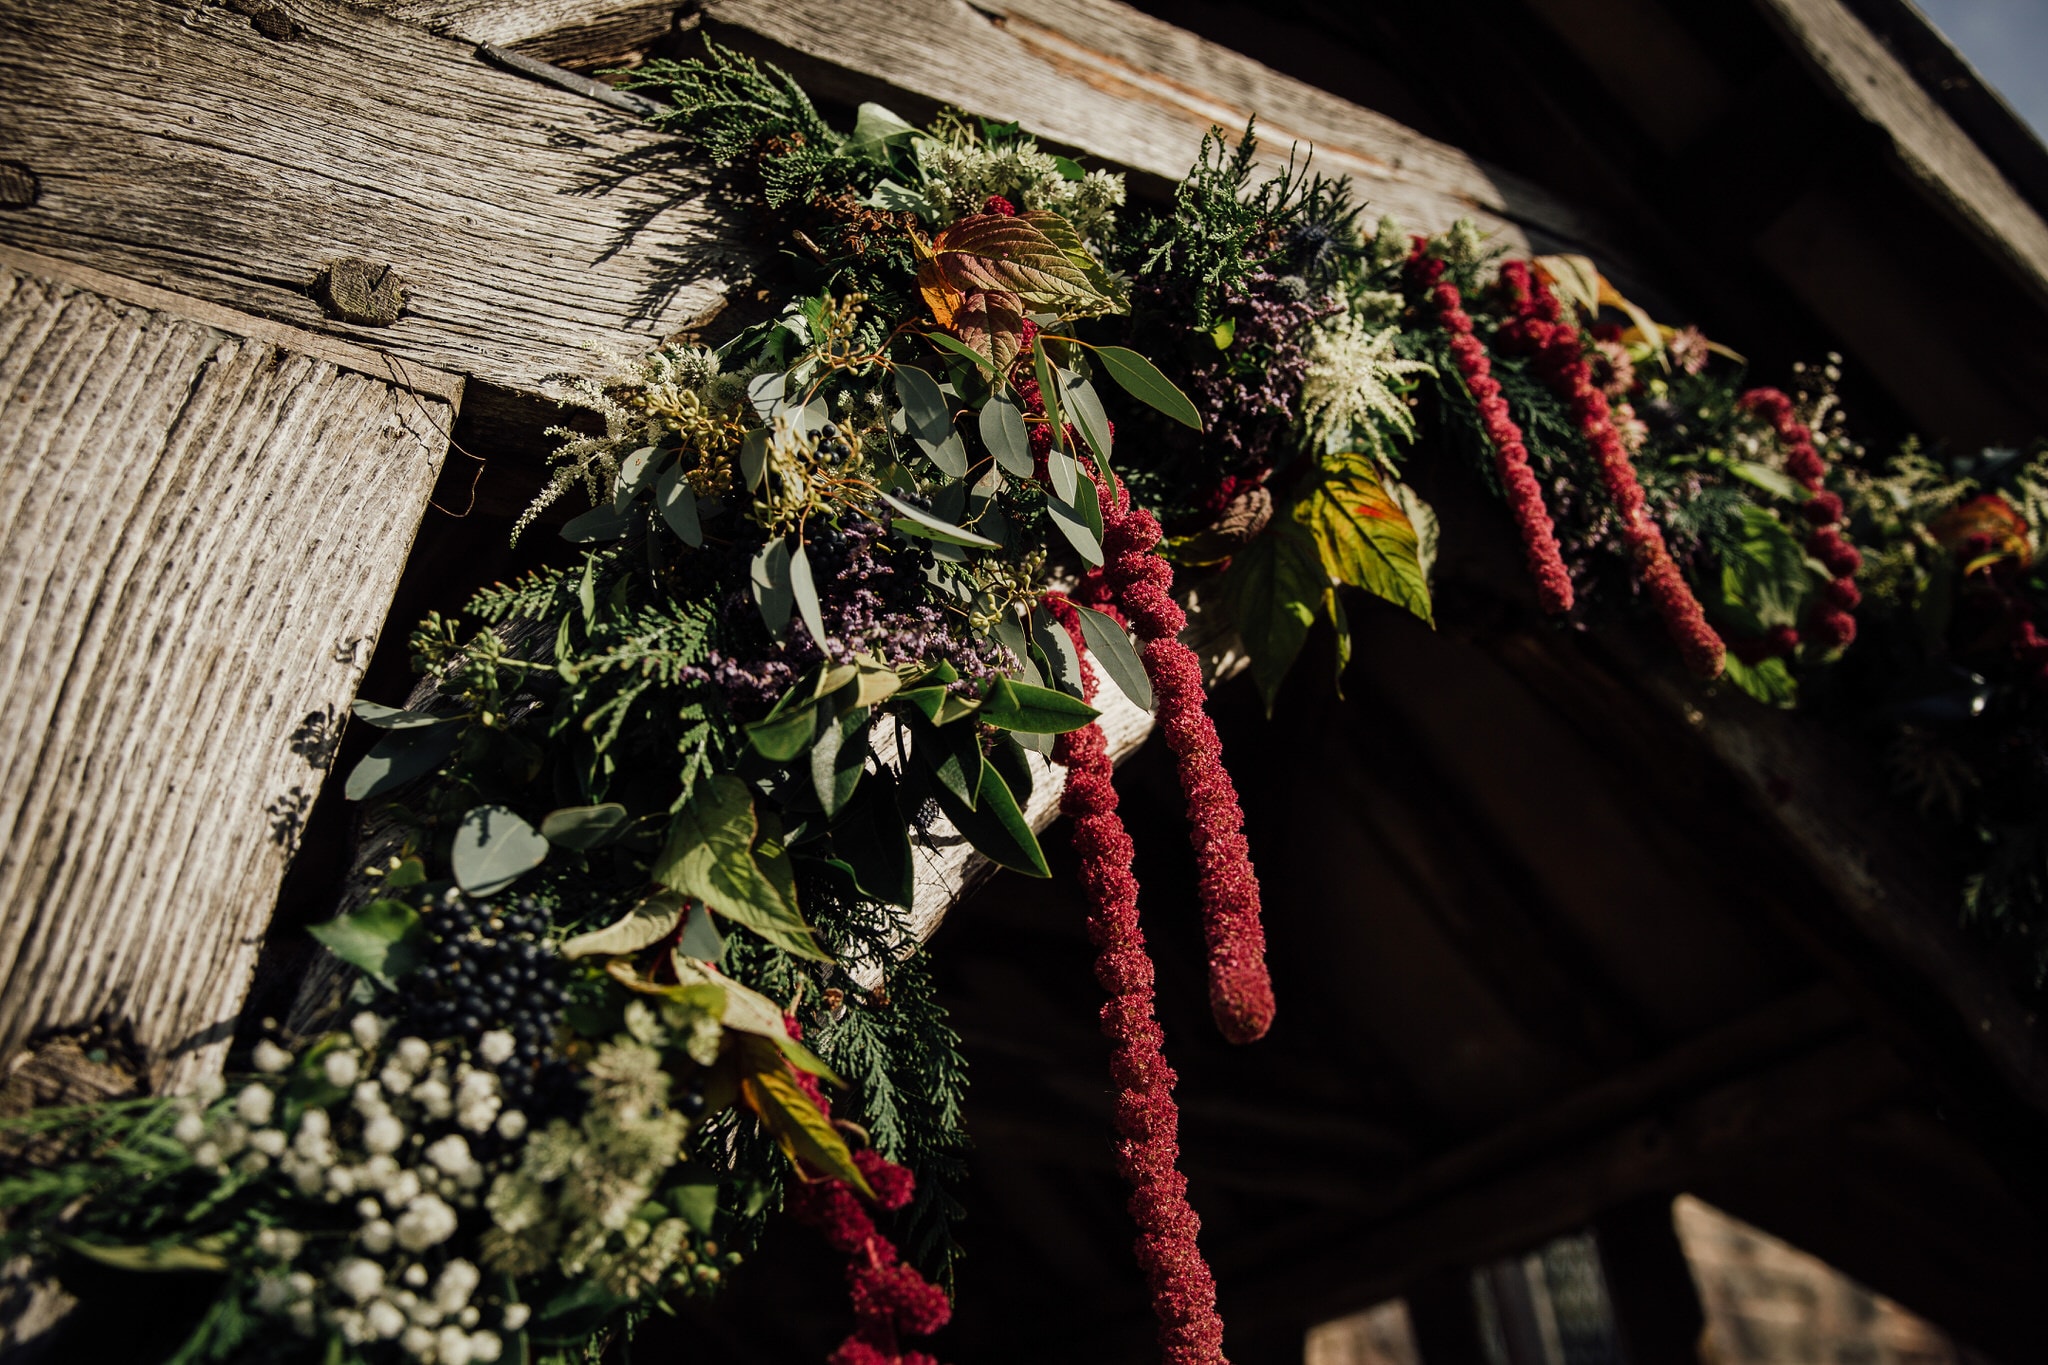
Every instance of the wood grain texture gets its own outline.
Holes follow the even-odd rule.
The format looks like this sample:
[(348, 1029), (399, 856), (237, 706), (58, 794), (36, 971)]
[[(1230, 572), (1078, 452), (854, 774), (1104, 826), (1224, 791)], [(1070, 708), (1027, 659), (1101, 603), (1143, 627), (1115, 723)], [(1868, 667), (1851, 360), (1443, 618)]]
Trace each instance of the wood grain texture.
[(701, 18), (712, 37), (804, 59), (800, 75), (833, 98), (886, 98), (888, 90), (1020, 123), (1032, 133), (1138, 172), (1179, 180), (1193, 162), (1203, 133), (1213, 124), (1235, 132), (1256, 112), (1268, 166), (1284, 166), (1293, 143), (1313, 144), (1318, 171), (1352, 175), (1373, 213), (1393, 213), (1405, 226), (1433, 233), (1468, 215), (1517, 248), (1551, 249), (1564, 242), (1600, 252), (1594, 228), (1583, 215), (1527, 182), (1225, 48), (1111, 0), (1018, 0), (990, 7), (960, 0), (707, 0)]
[(1839, 0), (1759, 0), (1760, 6), (1787, 36), (1808, 65), (1819, 73), (1849, 105), (1888, 137), (1898, 160), (1921, 191), (1973, 233), (2040, 302), (2048, 302), (2048, 225), (1990, 159), (1870, 30)]
[[(661, 141), (620, 112), (486, 66), (467, 43), (326, 0), (287, 0), (300, 35), (286, 42), (263, 36), (228, 6), (72, 6), (56, 0), (23, 0), (0, 9), (0, 84), (35, 96), (0, 99), (0, 145), (37, 172), (43, 191), (34, 206), (0, 216), (0, 240), (374, 347), (410, 361), (531, 394), (553, 373), (599, 371), (599, 347), (638, 350), (712, 308), (723, 296), (722, 271), (745, 254), (722, 205), (655, 151)], [(390, 327), (358, 327), (327, 317), (308, 292), (324, 264), (351, 255), (391, 266), (409, 285), (407, 311)]]
[(174, 1085), (219, 1064), (301, 820), (331, 758), (331, 740), (376, 638), (445, 450), (450, 404), (277, 345), (0, 265), (0, 750), (0, 1059), (40, 1031), (102, 1025), (130, 1036), (152, 1083)]

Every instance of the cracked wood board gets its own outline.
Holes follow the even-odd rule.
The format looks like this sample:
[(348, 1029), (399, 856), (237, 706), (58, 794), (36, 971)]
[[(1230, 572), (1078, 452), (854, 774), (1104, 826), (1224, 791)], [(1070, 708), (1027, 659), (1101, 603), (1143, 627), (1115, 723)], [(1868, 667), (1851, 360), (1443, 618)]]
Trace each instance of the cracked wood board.
[(374, 353), (315, 336), (295, 350), (289, 330), (201, 303), (181, 312), (169, 296), (19, 253), (0, 252), (0, 826), (0, 1060), (40, 1033), (99, 1025), (129, 1036), (154, 1086), (174, 1085), (219, 1068), (292, 847), (385, 614), (443, 457), (461, 381), (413, 368), (414, 389), (393, 386)]
[[(20, 0), (0, 8), (0, 85), (21, 93), (0, 102), (0, 144), (39, 180), (35, 203), (0, 215), (0, 243), (57, 256), (390, 353), (400, 364), (429, 366), (521, 393), (543, 392), (551, 373), (600, 373), (602, 348), (637, 352), (716, 308), (748, 253), (724, 206), (703, 194), (705, 177), (649, 155), (663, 140), (623, 113), (486, 65), (467, 42), (328, 0), (284, 0), (294, 37), (271, 38), (227, 5), (76, 6), (55, 0)], [(351, 257), (390, 268), (404, 285), (406, 308), (390, 325), (357, 325), (328, 316), (311, 292), (323, 268)]]

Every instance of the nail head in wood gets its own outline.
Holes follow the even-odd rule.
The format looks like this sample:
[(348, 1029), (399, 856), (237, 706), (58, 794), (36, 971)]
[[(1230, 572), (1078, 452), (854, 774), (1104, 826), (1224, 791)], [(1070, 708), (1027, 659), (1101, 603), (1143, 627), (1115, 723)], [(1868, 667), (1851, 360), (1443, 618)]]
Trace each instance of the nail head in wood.
[(0, 161), (0, 208), (21, 208), (33, 205), (39, 196), (39, 179), (29, 167), (17, 161)]
[(408, 300), (405, 283), (390, 265), (349, 257), (330, 262), (315, 279), (313, 293), (330, 314), (345, 321), (362, 325), (389, 326), (399, 318)]

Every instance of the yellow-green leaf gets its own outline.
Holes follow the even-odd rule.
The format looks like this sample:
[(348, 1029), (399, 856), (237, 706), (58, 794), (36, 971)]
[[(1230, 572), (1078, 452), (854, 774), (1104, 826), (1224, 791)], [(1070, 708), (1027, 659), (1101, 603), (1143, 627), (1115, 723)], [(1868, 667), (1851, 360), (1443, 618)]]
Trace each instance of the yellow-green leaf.
[(1371, 455), (1359, 452), (1341, 452), (1323, 457), (1321, 478), (1294, 508), (1293, 518), (1310, 531), (1330, 580), (1357, 587), (1405, 607), (1423, 620), (1433, 622), (1433, 611), (1416, 528), (1381, 480)]
[(673, 932), (680, 921), (687, 903), (682, 895), (672, 890), (662, 890), (642, 900), (617, 921), (601, 929), (578, 935), (564, 942), (560, 950), (563, 957), (571, 959), (601, 954), (616, 955), (632, 953), (656, 943)]
[(804, 1091), (789, 1070), (779, 1049), (769, 1040), (750, 1037), (742, 1039), (740, 1095), (792, 1163), (800, 1169), (843, 1180), (872, 1199), (875, 1195), (838, 1130)]

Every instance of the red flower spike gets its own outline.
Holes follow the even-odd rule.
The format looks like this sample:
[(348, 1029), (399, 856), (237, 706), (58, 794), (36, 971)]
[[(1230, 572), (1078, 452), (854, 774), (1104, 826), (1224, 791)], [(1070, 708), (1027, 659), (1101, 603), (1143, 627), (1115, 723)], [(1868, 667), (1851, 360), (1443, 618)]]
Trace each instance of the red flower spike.
[(1119, 486), (1103, 495), (1104, 553), (1103, 579), (1141, 642), (1141, 658), (1154, 689), (1156, 718), (1177, 763), (1199, 875), (1198, 892), (1208, 950), (1210, 1003), (1220, 1031), (1233, 1043), (1254, 1042), (1268, 1030), (1276, 1007), (1265, 963), (1260, 890), (1242, 831), (1243, 815), (1232, 780), (1220, 761), (1222, 747), (1204, 707), (1206, 692), (1198, 657), (1177, 639), (1187, 620), (1171, 596), (1172, 569), (1154, 550), (1162, 530), (1150, 513), (1130, 505), (1128, 491)]
[[(788, 1192), (787, 1207), (793, 1218), (819, 1232), (833, 1248), (847, 1257), (849, 1295), (858, 1326), (829, 1358), (830, 1365), (939, 1365), (931, 1356), (899, 1349), (898, 1332), (927, 1335), (945, 1326), (952, 1308), (943, 1291), (923, 1279), (914, 1268), (901, 1263), (898, 1248), (879, 1232), (853, 1189), (838, 1179), (820, 1179), (797, 1185)], [(895, 1210), (908, 1203), (914, 1192), (915, 1176), (869, 1149), (853, 1155), (884, 1209)], [(830, 1108), (812, 1077), (791, 1068), (791, 1073), (829, 1118)], [(791, 1037), (802, 1038), (801, 1026), (786, 1017)]]
[(1710, 679), (1722, 671), (1725, 648), (1670, 554), (1660, 529), (1649, 513), (1629, 455), (1614, 424), (1607, 398), (1594, 384), (1579, 332), (1565, 318), (1559, 303), (1546, 284), (1524, 261), (1509, 261), (1501, 267), (1500, 286), (1513, 311), (1498, 331), (1500, 342), (1532, 357), (1537, 373), (1568, 406), (1598, 467), (1634, 558), (1637, 577), (1658, 612), (1689, 670)]
[[(1127, 1205), (1138, 1228), (1135, 1252), (1151, 1293), (1163, 1356), (1168, 1365), (1226, 1365), (1212, 1274), (1196, 1243), (1200, 1221), (1186, 1199), (1186, 1181), (1177, 1169), (1177, 1108), (1171, 1094), (1177, 1078), (1161, 1052), (1163, 1034), (1154, 1017), (1152, 962), (1147, 953), (1137, 907), (1137, 884), (1129, 871), (1134, 849), (1119, 815), (1107, 742), (1098, 724), (1058, 736), (1054, 756), (1069, 771), (1061, 802), (1081, 864), (1079, 878), (1089, 902), (1088, 936), (1098, 952), (1095, 972), (1109, 997), (1101, 1011), (1103, 1033), (1113, 1042), (1112, 1077), (1118, 1089), (1115, 1110), (1118, 1167), (1132, 1191)], [(1067, 600), (1049, 596), (1047, 606), (1081, 648), (1078, 614)], [(1084, 697), (1093, 700), (1099, 686), (1092, 666), (1082, 655)]]
[(1826, 590), (1826, 602), (1816, 607), (1808, 623), (1816, 638), (1829, 648), (1844, 647), (1855, 639), (1855, 621), (1849, 614), (1862, 598), (1853, 580), (1861, 565), (1861, 554), (1845, 541), (1836, 528), (1846, 510), (1839, 496), (1825, 489), (1826, 464), (1812, 441), (1811, 429), (1797, 420), (1794, 402), (1779, 389), (1761, 388), (1742, 393), (1737, 405), (1768, 420), (1786, 451), (1785, 471), (1813, 495), (1799, 510), (1816, 529), (1806, 546), (1836, 576)]
[(1500, 384), (1491, 377), (1491, 361), (1475, 333), (1456, 286), (1441, 280), (1443, 262), (1418, 254), (1410, 263), (1411, 278), (1427, 289), (1449, 338), (1449, 348), (1479, 408), (1482, 423), (1496, 454), (1496, 470), (1522, 538), (1526, 557), (1542, 610), (1550, 614), (1564, 614), (1573, 607), (1574, 593), (1536, 477), (1530, 467), (1525, 441), (1499, 394)]

